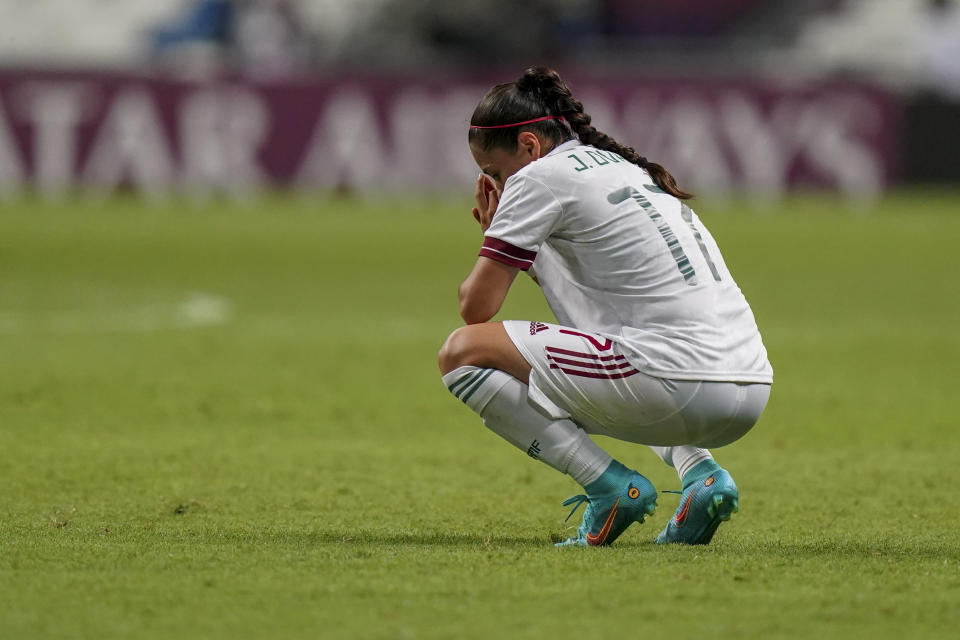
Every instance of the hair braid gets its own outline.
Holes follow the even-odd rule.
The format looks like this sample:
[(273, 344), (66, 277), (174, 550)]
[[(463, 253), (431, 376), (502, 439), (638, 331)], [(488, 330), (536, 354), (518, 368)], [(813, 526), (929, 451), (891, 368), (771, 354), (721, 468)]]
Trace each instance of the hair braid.
[(581, 142), (600, 149), (616, 153), (628, 161), (646, 170), (657, 185), (666, 192), (680, 199), (690, 199), (692, 195), (680, 189), (672, 175), (661, 165), (650, 162), (632, 147), (623, 145), (591, 124), (592, 117), (584, 112), (582, 103), (574, 98), (570, 89), (555, 70), (544, 67), (535, 67), (527, 70), (524, 75), (515, 84), (519, 91), (537, 95), (551, 115), (563, 116)]

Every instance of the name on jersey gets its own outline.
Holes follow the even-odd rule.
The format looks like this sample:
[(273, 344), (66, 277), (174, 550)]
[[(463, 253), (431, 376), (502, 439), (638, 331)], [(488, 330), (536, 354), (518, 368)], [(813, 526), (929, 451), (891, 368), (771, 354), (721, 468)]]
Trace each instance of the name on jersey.
[(573, 160), (573, 167), (575, 171), (579, 172), (606, 165), (613, 163), (627, 162), (622, 156), (612, 152), (595, 149), (588, 149), (569, 154), (567, 158)]

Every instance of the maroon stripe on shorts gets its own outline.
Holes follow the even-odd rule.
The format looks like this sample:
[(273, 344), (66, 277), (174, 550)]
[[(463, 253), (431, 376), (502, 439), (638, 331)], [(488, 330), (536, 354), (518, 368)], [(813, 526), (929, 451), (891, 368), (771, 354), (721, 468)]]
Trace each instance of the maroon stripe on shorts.
[(587, 358), (594, 360), (604, 361), (613, 360), (624, 360), (627, 358), (623, 355), (619, 355), (599, 356), (595, 354), (574, 351), (550, 346), (546, 346), (545, 350), (551, 353)]
[(610, 338), (605, 338), (603, 344), (598, 340), (598, 336), (594, 334), (593, 335), (568, 329), (559, 328), (559, 333), (580, 337), (585, 339), (591, 343), (598, 351), (607, 351), (613, 346), (613, 342)]
[(574, 370), (554, 364), (550, 364), (550, 369), (558, 369), (569, 375), (574, 376), (598, 379), (622, 379), (639, 373), (636, 369), (613, 373), (604, 373)]
[(603, 364), (595, 362), (585, 362), (564, 358), (560, 358), (548, 355), (548, 359), (553, 362), (564, 365), (571, 365), (591, 369), (617, 370), (632, 366), (629, 362), (623, 361), (610, 364)]

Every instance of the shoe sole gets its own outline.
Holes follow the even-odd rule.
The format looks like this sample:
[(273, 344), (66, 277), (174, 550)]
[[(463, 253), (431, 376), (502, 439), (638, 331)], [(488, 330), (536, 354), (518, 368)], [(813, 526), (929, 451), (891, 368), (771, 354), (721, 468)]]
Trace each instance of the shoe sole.
[(709, 543), (712, 539), (717, 529), (722, 522), (729, 521), (734, 513), (739, 512), (739, 501), (737, 495), (724, 493), (718, 493), (712, 497), (711, 503), (707, 505), (707, 514), (711, 519), (704, 531), (689, 544), (704, 545)]

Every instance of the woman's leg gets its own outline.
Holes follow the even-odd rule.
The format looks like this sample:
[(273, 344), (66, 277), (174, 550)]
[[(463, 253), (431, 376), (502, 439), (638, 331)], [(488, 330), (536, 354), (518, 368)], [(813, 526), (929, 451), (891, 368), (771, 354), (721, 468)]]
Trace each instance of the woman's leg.
[[(770, 390), (770, 385), (708, 382), (704, 383), (674, 382), (673, 385), (681, 391), (683, 386), (690, 386), (695, 390), (691, 395), (683, 394), (686, 398), (679, 413), (693, 441), (702, 447), (717, 447), (729, 444), (746, 434), (759, 419), (766, 405)], [(691, 479), (702, 477), (711, 466), (699, 463), (713, 459), (708, 449), (690, 445), (679, 446), (651, 446), (652, 450), (667, 464), (676, 469), (685, 486), (689, 485)]]
[[(680, 502), (675, 515), (666, 525), (656, 539), (656, 543), (708, 544), (719, 525), (739, 509), (739, 494), (735, 483), (729, 473), (717, 465), (706, 450), (688, 446), (676, 447), (651, 447), (663, 460), (676, 468), (682, 479), (683, 489)], [(770, 385), (725, 383), (703, 383), (681, 410), (685, 422), (692, 431), (700, 434), (700, 441), (707, 446), (722, 446), (736, 440), (752, 428), (764, 410), (770, 391)]]
[(438, 359), (441, 372), (444, 376), (460, 366), (474, 366), (491, 368), (506, 372), (522, 382), (527, 383), (531, 367), (508, 336), (501, 322), (488, 322), (460, 327), (451, 333), (440, 350)]
[(686, 474), (696, 467), (699, 463), (708, 460), (713, 460), (712, 455), (709, 450), (687, 445), (679, 446), (650, 446), (651, 450), (669, 466), (676, 470), (681, 481), (685, 478)]
[(453, 332), (440, 350), (439, 363), (444, 382), (450, 391), (481, 417), (487, 427), (527, 454), (572, 477), (583, 486), (593, 484), (610, 465), (612, 458), (592, 441), (585, 432), (569, 419), (556, 419), (544, 414), (528, 402), (528, 381), (530, 366), (507, 335), (500, 322), (464, 326)]
[(632, 522), (641, 521), (655, 509), (657, 492), (647, 479), (618, 462), (592, 441), (584, 430), (567, 417), (552, 415), (530, 402), (527, 382), (531, 368), (499, 322), (466, 326), (453, 332), (440, 351), (439, 362), (444, 382), (451, 392), (481, 416), (487, 427), (527, 454), (572, 477), (585, 488), (586, 495), (571, 500), (588, 502), (577, 535), (558, 545), (597, 546), (611, 544)]

